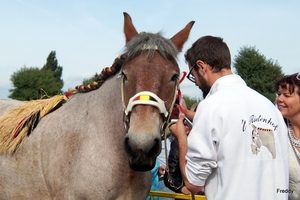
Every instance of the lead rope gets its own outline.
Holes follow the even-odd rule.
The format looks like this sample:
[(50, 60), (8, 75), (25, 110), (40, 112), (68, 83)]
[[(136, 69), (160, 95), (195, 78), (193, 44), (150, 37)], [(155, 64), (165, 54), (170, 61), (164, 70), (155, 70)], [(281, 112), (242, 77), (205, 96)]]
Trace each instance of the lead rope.
[(166, 164), (165, 175), (163, 176), (167, 175), (168, 179), (167, 179), (171, 187), (172, 187), (176, 190), (177, 190), (181, 187), (183, 186), (183, 181), (180, 186), (176, 187), (173, 182), (171, 178), (170, 177), (169, 169), (168, 154), (167, 139), (168, 139), (167, 135), (169, 135), (170, 131), (169, 129), (171, 125), (175, 124), (176, 123), (175, 121), (171, 121), (166, 127), (164, 131), (164, 137), (165, 153)]
[[(165, 133), (164, 136), (165, 152), (166, 162), (166, 166), (165, 173), (167, 173), (168, 178), (168, 182), (169, 182), (171, 187), (172, 187), (176, 190), (177, 190), (182, 187), (184, 186), (184, 181), (182, 181), (181, 185), (177, 187), (174, 184), (171, 178), (170, 177), (169, 171), (168, 158), (167, 144), (166, 139), (167, 141), (167, 133)], [(177, 122), (170, 122), (165, 130), (169, 130), (169, 127)], [(192, 200), (195, 200), (195, 194), (191, 194)]]

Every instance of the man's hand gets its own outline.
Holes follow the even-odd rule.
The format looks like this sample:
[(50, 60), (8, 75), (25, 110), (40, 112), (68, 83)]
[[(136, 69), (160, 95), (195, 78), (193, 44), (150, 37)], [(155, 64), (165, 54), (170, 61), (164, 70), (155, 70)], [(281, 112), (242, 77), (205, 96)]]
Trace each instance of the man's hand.
[(181, 193), (186, 194), (187, 195), (192, 193), (185, 187), (187, 186), (183, 186), (182, 190), (181, 188)]
[(183, 113), (184, 113), (187, 118), (191, 121), (193, 121), (194, 116), (195, 114), (195, 110), (196, 104), (194, 104), (189, 110), (184, 99), (182, 99), (182, 101), (180, 105), (176, 104), (175, 103), (175, 107), (181, 111)]
[(186, 139), (187, 135), (186, 132), (186, 128), (183, 122), (184, 118), (184, 114), (181, 114), (181, 115), (176, 123), (170, 126), (170, 130), (172, 134), (177, 140), (182, 139), (182, 137)]
[(165, 165), (161, 165), (159, 168), (158, 172), (160, 176), (165, 174), (166, 165), (165, 167)]

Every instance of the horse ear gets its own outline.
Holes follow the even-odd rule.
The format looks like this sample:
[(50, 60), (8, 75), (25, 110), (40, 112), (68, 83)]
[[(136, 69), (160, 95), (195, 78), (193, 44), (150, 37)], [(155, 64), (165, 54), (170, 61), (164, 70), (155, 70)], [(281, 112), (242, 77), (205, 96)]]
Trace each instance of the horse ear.
[(176, 34), (170, 39), (175, 46), (176, 46), (179, 51), (181, 51), (185, 42), (186, 42), (189, 36), (190, 31), (195, 22), (196, 21), (192, 21), (188, 23), (185, 27), (186, 28), (184, 28)]
[(135, 28), (132, 22), (131, 18), (129, 14), (125, 12), (123, 12), (124, 18), (124, 30), (126, 41), (126, 43), (130, 41), (134, 36), (138, 35), (138, 33)]

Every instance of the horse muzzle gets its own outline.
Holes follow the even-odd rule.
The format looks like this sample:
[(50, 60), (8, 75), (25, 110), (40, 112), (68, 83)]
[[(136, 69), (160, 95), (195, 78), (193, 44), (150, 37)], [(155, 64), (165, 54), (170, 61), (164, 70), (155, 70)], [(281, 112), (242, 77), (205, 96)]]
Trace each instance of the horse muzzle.
[(124, 143), (125, 151), (129, 159), (129, 164), (132, 170), (139, 171), (148, 171), (152, 169), (155, 165), (156, 159), (159, 154), (161, 151), (161, 139), (159, 134), (157, 134), (157, 137), (151, 137), (151, 134), (143, 134), (146, 138), (139, 137), (135, 134), (129, 133), (125, 136)]
[[(125, 137), (124, 142), (125, 151), (129, 158), (129, 163), (132, 170), (139, 171), (148, 171), (152, 169), (155, 165), (156, 159), (161, 151), (161, 141), (163, 137), (164, 130), (163, 129), (169, 120), (171, 111), (174, 105), (176, 97), (176, 91), (169, 112), (166, 107), (165, 102), (161, 99), (155, 94), (149, 91), (143, 91), (136, 94), (128, 100), (128, 106), (125, 106), (124, 99), (122, 99), (123, 103), (124, 111), (123, 120), (125, 128), (127, 133)], [(124, 97), (123, 90), (122, 91), (122, 97)], [(177, 86), (174, 90), (177, 91)], [(135, 107), (135, 112), (132, 111)]]

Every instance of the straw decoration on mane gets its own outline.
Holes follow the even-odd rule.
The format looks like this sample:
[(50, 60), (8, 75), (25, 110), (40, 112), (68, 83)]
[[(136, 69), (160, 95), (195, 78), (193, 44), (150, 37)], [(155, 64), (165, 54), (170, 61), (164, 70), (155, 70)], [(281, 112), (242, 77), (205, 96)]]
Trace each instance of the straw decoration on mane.
[(6, 153), (10, 154), (15, 152), (19, 145), (21, 144), (22, 140), (32, 132), (42, 118), (46, 115), (60, 107), (72, 95), (78, 93), (82, 93), (87, 92), (98, 89), (105, 81), (109, 77), (116, 74), (122, 66), (126, 58), (126, 54), (123, 54), (115, 59), (115, 60), (111, 67), (104, 68), (97, 78), (95, 82), (86, 86), (79, 85), (67, 92), (63, 95), (57, 95), (52, 97), (48, 99), (28, 101), (23, 105), (13, 109), (8, 112), (4, 115), (0, 117), (1, 124), (0, 127), (0, 153)]

